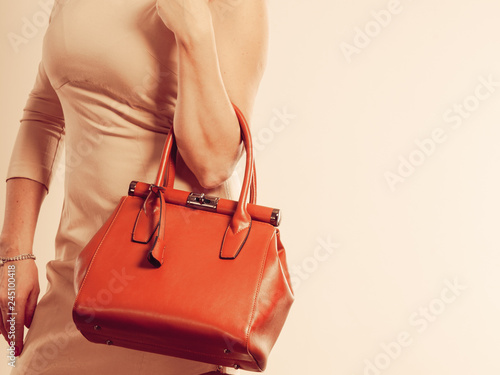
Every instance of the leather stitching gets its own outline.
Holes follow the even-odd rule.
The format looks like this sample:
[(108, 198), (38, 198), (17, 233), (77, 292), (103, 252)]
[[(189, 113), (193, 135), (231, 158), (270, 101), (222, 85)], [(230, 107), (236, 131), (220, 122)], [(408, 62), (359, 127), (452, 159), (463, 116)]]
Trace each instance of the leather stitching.
[[(136, 232), (138, 224), (142, 215), (144, 215), (143, 212), (144, 211), (143, 208), (141, 208), (138, 215), (133, 229), (132, 240), (135, 242), (143, 244), (147, 244), (151, 239), (155, 231), (153, 231), (147, 240), (139, 239), (136, 236)], [(155, 229), (156, 231), (156, 226)]]
[(239, 246), (239, 247), (234, 256), (230, 258), (231, 257), (226, 257), (222, 256), (222, 252), (226, 238), (227, 233), (230, 229), (230, 225), (227, 227), (221, 244), (221, 248), (219, 254), (220, 259), (225, 259), (229, 260), (234, 259), (238, 256), (246, 242), (248, 238), (251, 228), (252, 224), (251, 220), (249, 225), (247, 233), (245, 237)]

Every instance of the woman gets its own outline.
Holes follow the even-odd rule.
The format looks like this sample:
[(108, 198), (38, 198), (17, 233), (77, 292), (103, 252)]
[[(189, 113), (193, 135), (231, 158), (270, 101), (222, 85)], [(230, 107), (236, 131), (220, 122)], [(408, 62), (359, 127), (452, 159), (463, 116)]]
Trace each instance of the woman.
[[(33, 237), (40, 207), (53, 179), (58, 176), (57, 161), (65, 144), (65, 193), (63, 211), (56, 241), (56, 257), (47, 265), (48, 291), (37, 305), (39, 291), (37, 268), (33, 259), (8, 262), (0, 268), (0, 289), (1, 330), (6, 339), (8, 329), (7, 265), (16, 265), (16, 305), (15, 346), (18, 357), (12, 374), (177, 374), (189, 375), (215, 370), (217, 366), (87, 342), (72, 324), (71, 311), (74, 298), (73, 263), (81, 250), (115, 207), (131, 180), (154, 181), (166, 132), (174, 127), (179, 152), (176, 188), (232, 198), (231, 177), (241, 152), (240, 131), (231, 103), (235, 103), (249, 117), (263, 70), (267, 45), (267, 22), (265, 0), (60, 0), (55, 2), (43, 47), (43, 55), (35, 85), (27, 103), (7, 176), (7, 198), (4, 225), (0, 239), (0, 257), (32, 254)], [(23, 345), (23, 326), (30, 328)]]

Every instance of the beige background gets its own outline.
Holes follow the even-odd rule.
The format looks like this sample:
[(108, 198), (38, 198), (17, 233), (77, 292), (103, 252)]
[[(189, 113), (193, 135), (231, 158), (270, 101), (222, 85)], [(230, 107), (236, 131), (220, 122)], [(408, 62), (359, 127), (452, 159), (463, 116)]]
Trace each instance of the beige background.
[[(270, 361), (268, 374), (420, 375), (447, 374), (499, 374), (500, 337), (500, 270), (499, 233), (500, 82), (499, 22), (500, 2), (493, 0), (346, 1), (342, 0), (270, 1), (272, 36), (269, 63), (256, 106), (253, 128), (257, 146), (260, 203), (284, 209), (282, 232), (298, 298)], [(24, 17), (31, 20), (41, 8), (37, 1), (22, 0), (0, 4), (1, 24), (1, 115), (0, 176), (4, 176), (22, 109), (36, 72), (44, 26), (15, 52), (7, 38), (9, 31), (20, 35)], [(35, 248), (44, 289), (43, 267), (53, 254), (53, 240), (61, 207), (62, 181), (56, 181), (41, 214)], [(406, 175), (391, 188), (386, 180), (388, 171), (396, 175), (402, 158), (420, 165), (400, 171)], [(429, 156), (420, 152), (417, 143), (427, 144)], [(0, 185), (0, 211), (3, 211), (4, 185)], [(0, 374), (6, 374), (8, 369), (1, 360)], [(372, 35), (363, 38), (358, 30), (365, 30)], [(358, 50), (349, 57), (342, 49)], [(383, 8), (392, 12), (389, 18)]]

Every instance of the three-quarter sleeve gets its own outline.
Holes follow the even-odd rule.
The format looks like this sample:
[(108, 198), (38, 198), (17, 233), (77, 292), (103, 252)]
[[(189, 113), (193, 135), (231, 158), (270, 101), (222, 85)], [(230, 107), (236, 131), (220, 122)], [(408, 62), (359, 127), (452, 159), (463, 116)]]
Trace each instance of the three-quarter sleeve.
[(6, 180), (13, 178), (27, 178), (42, 183), (48, 190), (60, 157), (64, 136), (64, 117), (59, 99), (47, 76), (42, 62), (39, 66), (38, 74), (33, 88), (26, 103), (17, 137), (11, 157)]

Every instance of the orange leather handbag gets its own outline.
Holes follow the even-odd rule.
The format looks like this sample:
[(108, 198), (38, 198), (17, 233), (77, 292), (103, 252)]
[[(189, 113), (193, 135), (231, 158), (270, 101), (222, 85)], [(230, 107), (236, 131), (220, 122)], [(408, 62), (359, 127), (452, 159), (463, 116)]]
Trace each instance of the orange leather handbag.
[(123, 197), (114, 212), (83, 250), (77, 259), (75, 268), (75, 287), (79, 289), (73, 309), (73, 320), (83, 335), (92, 342), (118, 346), (258, 372), (264, 371), (268, 356), (279, 335), (294, 299), (284, 250), (277, 227), (280, 220), (280, 210), (256, 205), (255, 171), (250, 130), (241, 112), (235, 106), (246, 151), (246, 167), (239, 202), (177, 190), (173, 188), (175, 165), (172, 158), (175, 148), (173, 131), (167, 136), (156, 183), (131, 182), (128, 196)]

